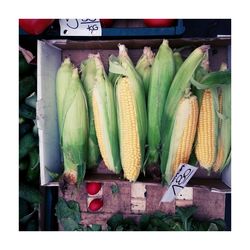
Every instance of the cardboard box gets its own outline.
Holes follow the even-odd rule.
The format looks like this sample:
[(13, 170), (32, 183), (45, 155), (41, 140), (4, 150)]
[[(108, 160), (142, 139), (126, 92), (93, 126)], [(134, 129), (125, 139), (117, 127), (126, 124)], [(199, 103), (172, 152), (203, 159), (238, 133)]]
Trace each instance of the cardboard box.
[[(55, 80), (57, 71), (61, 63), (65, 57), (70, 57), (75, 66), (79, 66), (82, 60), (86, 59), (89, 53), (95, 53), (99, 52), (106, 69), (108, 69), (108, 58), (111, 54), (118, 55), (118, 50), (117, 43), (124, 43), (128, 49), (132, 61), (137, 62), (142, 53), (144, 46), (149, 46), (155, 51), (158, 49), (163, 39), (131, 39), (129, 40), (101, 40), (87, 41), (55, 40), (48, 40), (38, 41), (38, 82), (37, 121), (39, 132), (40, 163), (41, 179), (41, 185), (59, 185), (54, 181), (48, 172), (60, 172), (61, 168), (61, 155), (60, 151), (56, 104)], [(176, 48), (184, 46), (190, 46), (182, 52), (184, 57), (192, 50), (196, 47), (203, 44), (208, 44), (212, 46), (209, 52), (210, 70), (218, 70), (220, 66), (221, 62), (227, 62), (230, 67), (231, 63), (231, 46), (230, 48), (231, 41), (230, 37), (222, 38), (194, 39), (168, 39), (170, 44), (171, 48)], [(231, 180), (231, 167), (229, 166), (221, 175), (215, 174), (208, 176), (204, 170), (198, 170), (194, 177), (190, 181), (189, 186), (196, 187), (203, 187), (216, 192), (230, 192)], [(104, 172), (98, 171), (96, 173), (86, 177), (87, 179), (96, 180), (118, 180), (119, 176)], [(139, 180), (139, 182), (154, 182), (150, 180)]]

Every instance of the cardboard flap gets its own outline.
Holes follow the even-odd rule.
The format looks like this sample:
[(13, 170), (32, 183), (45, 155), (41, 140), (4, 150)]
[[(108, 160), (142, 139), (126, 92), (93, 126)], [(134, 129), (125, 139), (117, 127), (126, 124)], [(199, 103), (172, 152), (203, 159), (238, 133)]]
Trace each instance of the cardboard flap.
[[(57, 48), (51, 46), (47, 43), (43, 41), (38, 41), (37, 48), (38, 59), (37, 80), (37, 119), (39, 140), (40, 168), (41, 181), (41, 185), (44, 185), (53, 180), (52, 179), (49, 174), (49, 172), (60, 172), (60, 151), (59, 138), (57, 117), (56, 100), (56, 90), (55, 85), (56, 75), (57, 71), (60, 66), (61, 62), (61, 50)], [(42, 101), (46, 99), (46, 102)]]

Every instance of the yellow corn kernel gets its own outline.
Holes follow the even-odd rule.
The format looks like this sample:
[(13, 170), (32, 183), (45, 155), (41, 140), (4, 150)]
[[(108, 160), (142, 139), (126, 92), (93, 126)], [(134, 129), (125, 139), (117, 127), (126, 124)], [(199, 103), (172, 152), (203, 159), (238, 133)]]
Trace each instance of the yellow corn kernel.
[(123, 77), (118, 81), (116, 92), (118, 104), (118, 119), (119, 123), (118, 123), (120, 134), (119, 132), (120, 142), (120, 151), (122, 167), (124, 172), (124, 177), (130, 181), (136, 181), (139, 175), (141, 166), (141, 159), (140, 144), (138, 130), (136, 112), (135, 102), (133, 93), (130, 87), (129, 80), (127, 77)]
[[(184, 110), (185, 109), (189, 111), (189, 115), (187, 116), (185, 122), (183, 119), (184, 125), (183, 123), (184, 129), (182, 132), (181, 138), (179, 142), (178, 148), (171, 167), (172, 176), (175, 175), (178, 168), (181, 163), (188, 163), (192, 150), (193, 143), (195, 138), (196, 131), (198, 118), (198, 104), (196, 96), (192, 96), (187, 98), (185, 97), (183, 98), (180, 103), (179, 112)], [(185, 116), (187, 114), (177, 113), (178, 116)], [(186, 105), (190, 106), (186, 109), (186, 107), (182, 108), (181, 106), (185, 106)], [(177, 133), (181, 133), (181, 131), (174, 131)], [(178, 122), (178, 117), (176, 118)], [(178, 134), (175, 136), (179, 136)]]
[(197, 136), (197, 142), (195, 150), (196, 156), (201, 166), (209, 170), (212, 166), (215, 160), (216, 154), (216, 140), (217, 140), (216, 136), (215, 131), (218, 128), (215, 128), (216, 124), (215, 120), (213, 102), (213, 97), (211, 91), (212, 90), (206, 89), (203, 94), (200, 110), (198, 125)]
[(224, 159), (224, 145), (222, 145), (222, 141), (220, 137), (218, 143), (218, 148), (217, 157), (215, 162), (213, 166), (213, 170), (216, 172), (218, 172), (219, 171)]
[(93, 92), (92, 103), (93, 107), (94, 119), (95, 128), (98, 142), (99, 148), (101, 152), (102, 157), (105, 164), (109, 170), (114, 171), (114, 169), (110, 167), (113, 165), (109, 163), (108, 154), (106, 151), (106, 145), (105, 145), (103, 136), (105, 132), (103, 130), (105, 126), (105, 124), (101, 124), (100, 114), (97, 102), (97, 97), (95, 96), (95, 92)]

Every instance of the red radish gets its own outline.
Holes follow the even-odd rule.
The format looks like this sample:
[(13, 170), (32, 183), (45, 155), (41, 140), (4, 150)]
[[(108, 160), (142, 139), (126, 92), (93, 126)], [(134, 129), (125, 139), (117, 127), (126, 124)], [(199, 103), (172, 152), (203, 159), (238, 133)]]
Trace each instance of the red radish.
[(101, 183), (97, 182), (88, 182), (86, 185), (86, 189), (88, 194), (93, 195), (97, 194), (101, 188), (102, 184), (101, 186)]
[(144, 19), (144, 24), (148, 27), (167, 27), (174, 26), (176, 19)]
[(91, 201), (88, 208), (90, 209), (88, 210), (94, 211), (98, 211), (103, 205), (103, 200), (101, 199), (95, 199)]
[(101, 25), (102, 27), (107, 28), (112, 26), (113, 24), (113, 19), (100, 19)]

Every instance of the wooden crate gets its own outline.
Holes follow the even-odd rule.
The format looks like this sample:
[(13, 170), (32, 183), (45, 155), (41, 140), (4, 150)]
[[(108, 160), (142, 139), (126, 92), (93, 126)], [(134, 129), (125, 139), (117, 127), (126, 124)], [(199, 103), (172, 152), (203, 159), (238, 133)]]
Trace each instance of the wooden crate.
[[(59, 188), (59, 197), (62, 197), (67, 200), (73, 200), (78, 202), (80, 206), (83, 225), (101, 224), (104, 229), (107, 221), (113, 214), (121, 212), (126, 217), (132, 217), (137, 220), (143, 213), (152, 213), (156, 211), (161, 211), (170, 214), (174, 214), (177, 206), (181, 207), (194, 205), (198, 207), (195, 217), (201, 219), (212, 219), (219, 218), (224, 219), (225, 213), (225, 193), (215, 192), (211, 191), (208, 187), (196, 186), (198, 187), (185, 187), (173, 202), (167, 203), (160, 203), (161, 198), (167, 187), (163, 186), (159, 183), (141, 182), (131, 183), (125, 180), (113, 179), (101, 180), (96, 179), (92, 181), (98, 181), (102, 183), (102, 189), (95, 195), (88, 195), (85, 187), (86, 183), (93, 180), (88, 180), (77, 189), (75, 186), (67, 186), (63, 193)], [(103, 199), (103, 207), (97, 212), (88, 211), (88, 203), (95, 198), (99, 198)], [(120, 190), (117, 192), (112, 192), (112, 190)]]

